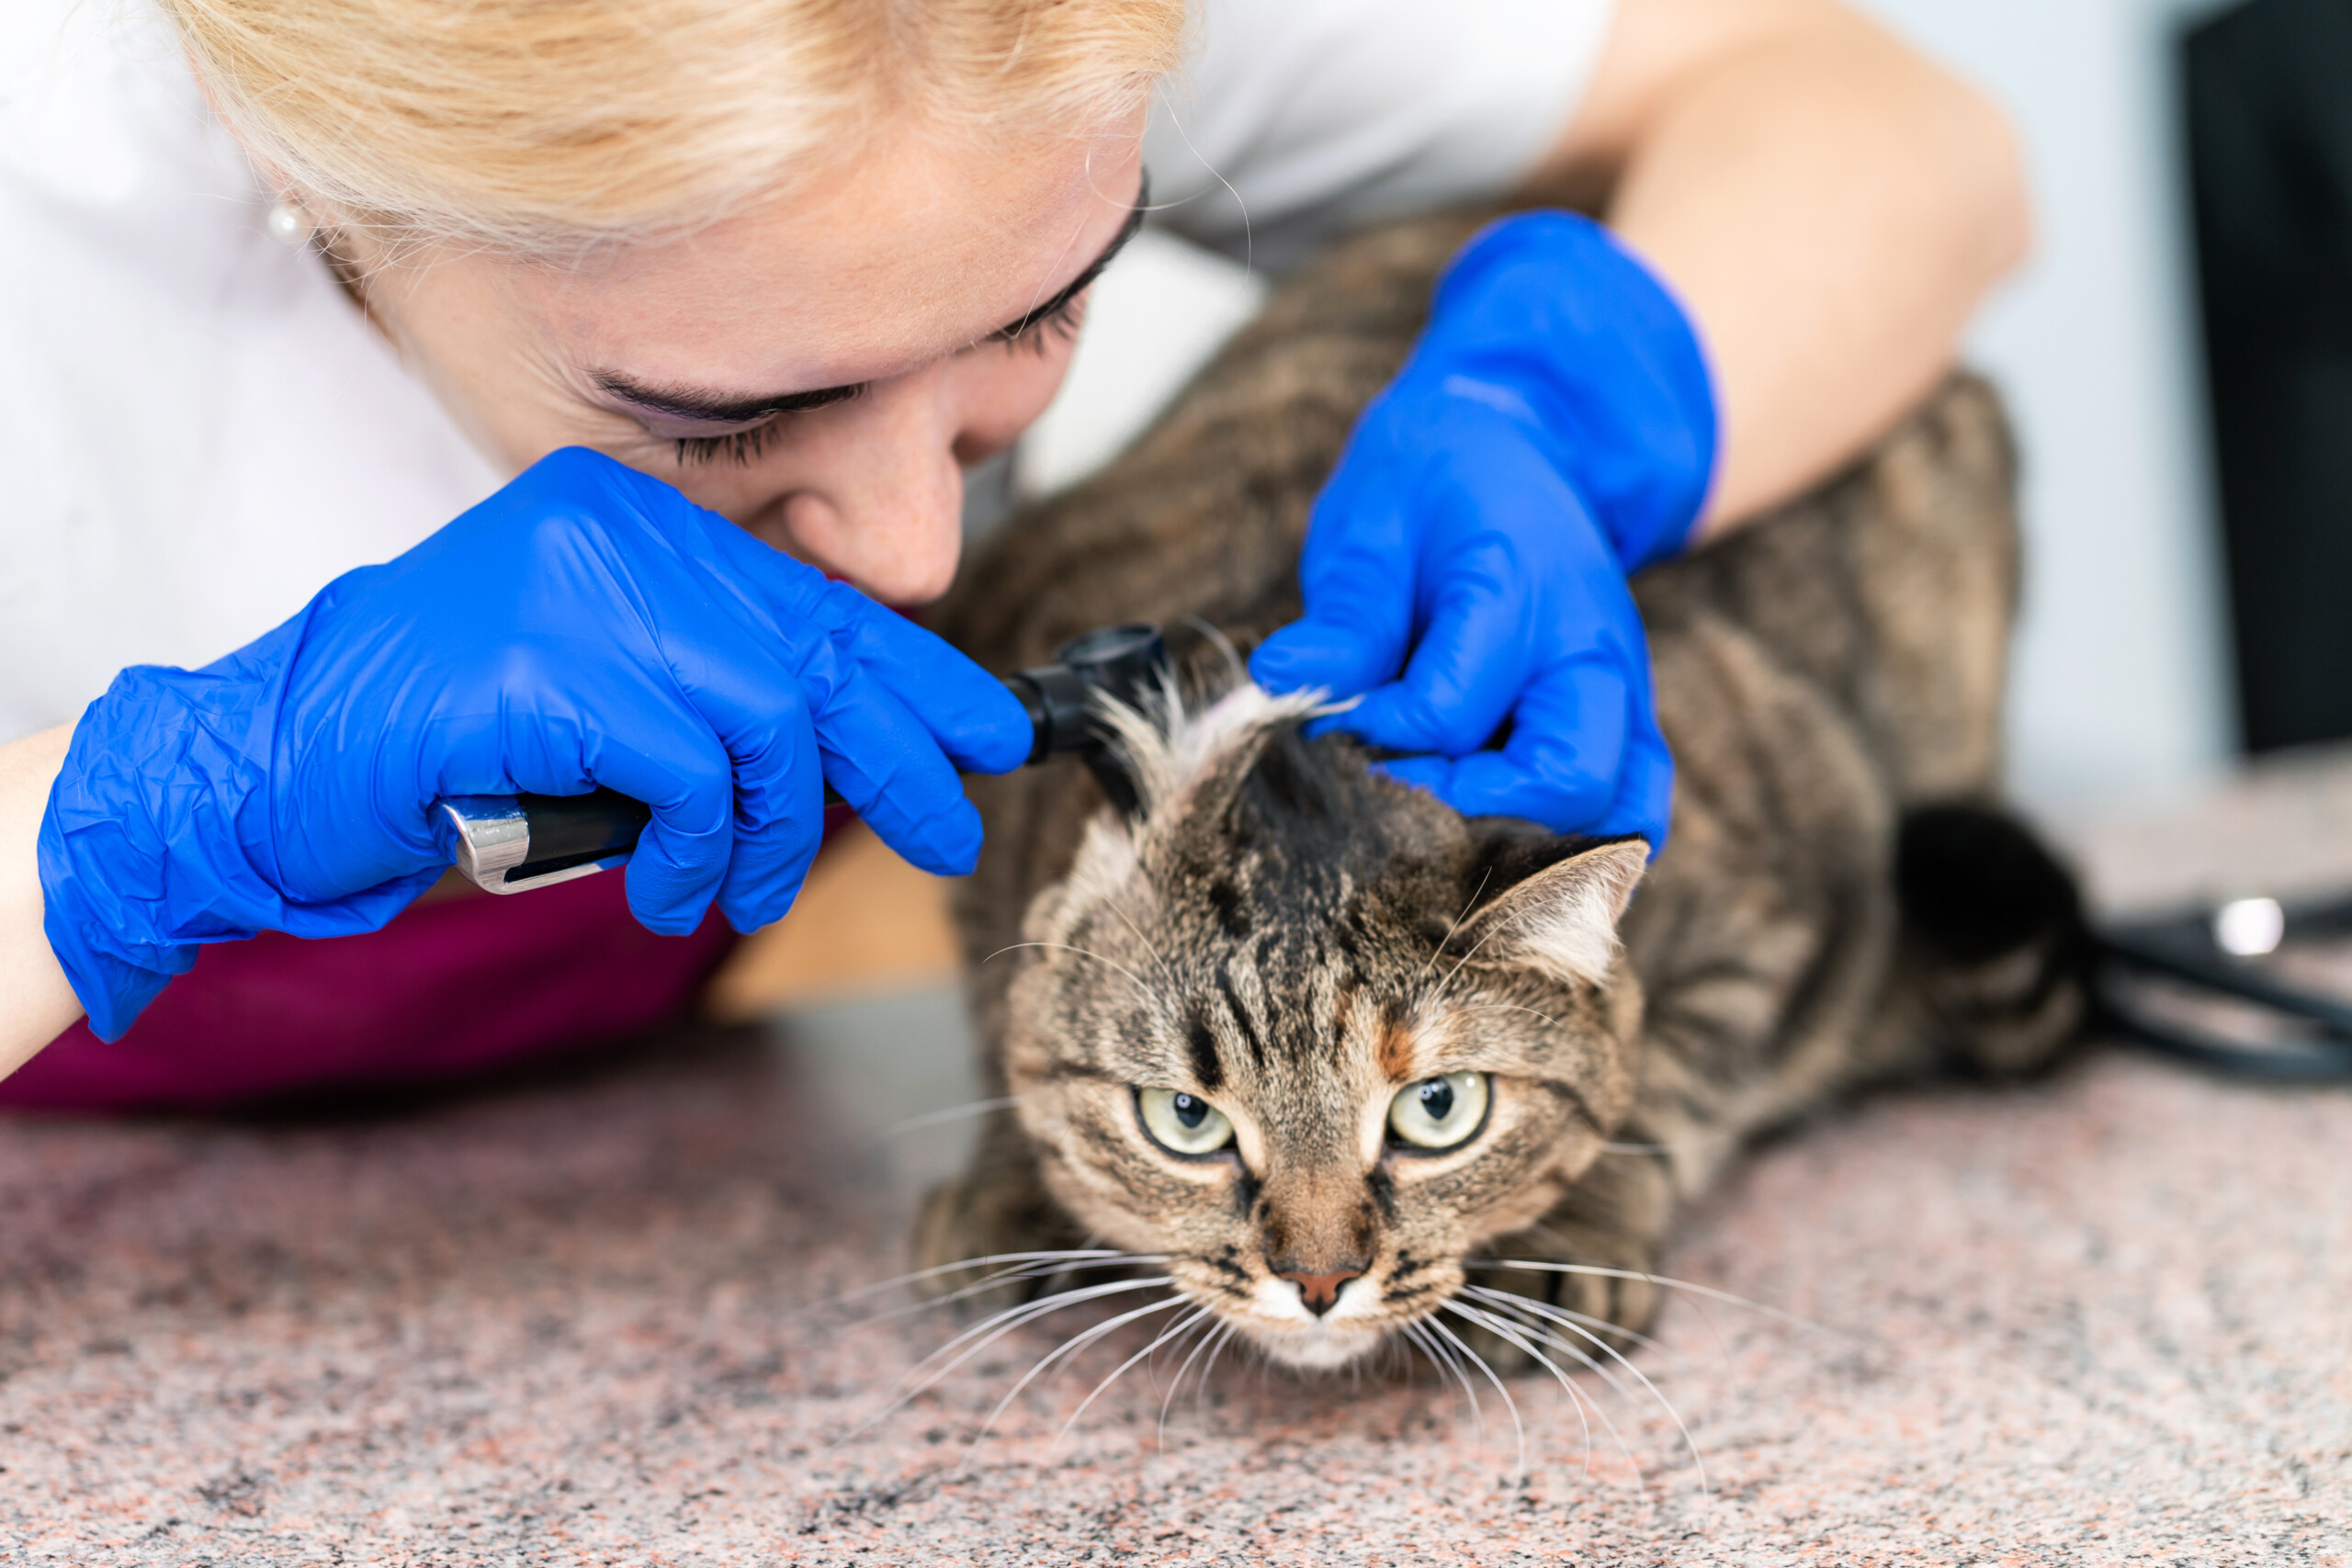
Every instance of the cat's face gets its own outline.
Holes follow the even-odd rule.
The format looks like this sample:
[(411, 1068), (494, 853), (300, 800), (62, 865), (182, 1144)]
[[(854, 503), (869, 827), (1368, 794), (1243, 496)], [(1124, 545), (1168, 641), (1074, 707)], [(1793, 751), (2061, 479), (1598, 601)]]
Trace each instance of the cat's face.
[(1536, 1222), (1590, 1164), (1628, 1107), (1639, 995), (1618, 953), (1613, 927), (1647, 857), (1644, 844), (1556, 839), (1518, 822), (1466, 821), (1430, 796), (1371, 773), (1350, 741), (1300, 739), (1296, 709), (1245, 686), (1163, 739), (1138, 725), (1130, 745), (1144, 806), (1130, 824), (1102, 814), (1066, 880), (1040, 895), (1029, 914), (1024, 969), (1012, 987), (1006, 1062), (1020, 1114), (1056, 1199), (1082, 1224), (1119, 1248), (1164, 1256), (1179, 1288), (1280, 1361), (1337, 1367), (1433, 1312), (1463, 1283), (1462, 1259), (1483, 1242)]

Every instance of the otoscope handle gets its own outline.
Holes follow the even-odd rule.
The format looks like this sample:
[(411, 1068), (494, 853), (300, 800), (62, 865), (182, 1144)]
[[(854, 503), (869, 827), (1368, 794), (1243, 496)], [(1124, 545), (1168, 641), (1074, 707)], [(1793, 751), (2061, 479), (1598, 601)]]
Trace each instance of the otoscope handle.
[[(517, 893), (583, 876), (627, 862), (651, 815), (646, 805), (608, 788), (579, 795), (473, 795), (445, 797), (435, 805), (451, 833), (453, 864), (471, 881), (495, 894)], [(1139, 623), (1103, 628), (1063, 646), (1055, 663), (1003, 678), (1028, 715), (1036, 739), (1024, 766), (1064, 753), (1085, 756), (1114, 804), (1125, 812), (1136, 803), (1125, 775), (1109, 762), (1092, 694), (1100, 692), (1132, 705), (1144, 698), (1168, 668), (1165, 642), (1158, 627)], [(829, 806), (842, 799), (828, 784), (824, 796)]]

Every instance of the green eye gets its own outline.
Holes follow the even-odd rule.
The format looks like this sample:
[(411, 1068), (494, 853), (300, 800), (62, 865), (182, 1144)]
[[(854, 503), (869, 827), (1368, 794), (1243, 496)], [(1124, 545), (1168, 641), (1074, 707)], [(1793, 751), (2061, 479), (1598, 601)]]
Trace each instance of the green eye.
[(1202, 1098), (1186, 1092), (1162, 1088), (1137, 1089), (1136, 1098), (1139, 1117), (1148, 1134), (1167, 1150), (1182, 1156), (1197, 1157), (1216, 1153), (1232, 1143), (1234, 1133), (1228, 1118)]
[(1467, 1140), (1483, 1123), (1490, 1095), (1487, 1074), (1473, 1072), (1456, 1072), (1406, 1086), (1396, 1094), (1389, 1108), (1388, 1122), (1392, 1132), (1405, 1143), (1423, 1149), (1439, 1150), (1454, 1147)]

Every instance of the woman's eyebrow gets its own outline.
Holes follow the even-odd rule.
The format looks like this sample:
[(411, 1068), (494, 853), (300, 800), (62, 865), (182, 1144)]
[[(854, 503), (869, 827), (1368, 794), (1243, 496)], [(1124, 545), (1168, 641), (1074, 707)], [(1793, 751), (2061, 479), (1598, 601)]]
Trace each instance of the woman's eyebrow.
[(1019, 337), (1035, 323), (1056, 315), (1095, 281), (1140, 230), (1148, 209), (1149, 189), (1148, 175), (1140, 181), (1135, 203), (1121, 228), (1093, 262), (1052, 298), (1035, 307), (1019, 319), (997, 330), (991, 336), (991, 341), (1006, 341)]
[(865, 389), (865, 383), (747, 398), (731, 398), (678, 387), (648, 387), (621, 373), (607, 371), (595, 374), (594, 382), (600, 389), (640, 409), (690, 421), (716, 423), (748, 423), (787, 412), (803, 412), (854, 399)]
[[(617, 371), (599, 371), (593, 377), (596, 387), (639, 409), (695, 422), (729, 424), (754, 423), (785, 412), (809, 411), (854, 399), (866, 389), (866, 383), (736, 399), (684, 387), (650, 387)], [(993, 341), (1016, 338), (1035, 323), (1061, 310), (1101, 275), (1140, 229), (1148, 208), (1148, 180), (1140, 184), (1135, 204), (1120, 229), (1095, 260), (1058, 293), (990, 335)]]

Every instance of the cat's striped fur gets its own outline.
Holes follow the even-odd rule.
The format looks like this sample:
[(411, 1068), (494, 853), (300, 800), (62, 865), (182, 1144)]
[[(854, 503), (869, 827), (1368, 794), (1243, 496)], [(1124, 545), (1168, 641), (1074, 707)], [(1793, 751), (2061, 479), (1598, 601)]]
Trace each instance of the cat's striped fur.
[[(1663, 723), (1679, 765), (1671, 844), (1632, 893), (1642, 849), (1558, 838), (1510, 820), (1470, 820), (1372, 772), (1350, 741), (1301, 739), (1296, 712), (1247, 689), (1136, 740), (1144, 806), (1123, 822), (1074, 765), (975, 783), (988, 845), (960, 908), (976, 981), (989, 1074), (1018, 1108), (994, 1119), (968, 1176), (933, 1197), (920, 1237), (924, 1264), (1097, 1239), (1167, 1258), (1180, 1288), (1284, 1360), (1336, 1365), (1430, 1314), (1468, 1277), (1633, 1328), (1656, 1308), (1640, 1279), (1493, 1269), (1498, 1257), (1651, 1270), (1678, 1201), (1702, 1190), (1745, 1140), (1866, 1081), (1958, 1060), (2010, 1071), (2046, 1062), (2076, 1027), (2078, 923), (2065, 877), (1996, 811), (1998, 716), (2018, 571), (2011, 447), (1993, 393), (1961, 377), (1844, 474), (1780, 513), (1640, 579)], [(1357, 237), (1290, 282), (1131, 452), (1092, 482), (1018, 516), (972, 563), (935, 624), (990, 668), (1040, 663), (1065, 638), (1106, 622), (1155, 619), (1175, 631), (1197, 688), (1231, 684), (1226, 655), (1185, 626), (1213, 626), (1244, 647), (1298, 612), (1294, 566), (1311, 501), (1359, 409), (1403, 361), (1437, 270), (1475, 225), (1468, 216), (1415, 221)], [(1459, 1067), (1490, 1075), (1488, 1122), (1466, 1145), (1433, 1158), (1383, 1143), (1380, 1111), (1399, 1086)], [(1136, 1126), (1136, 1089), (1179, 1088), (1229, 1112), (1240, 1134), (1224, 1158), (1179, 1160)], [(1306, 1310), (1304, 1279), (1353, 1276), (1329, 1312)]]

